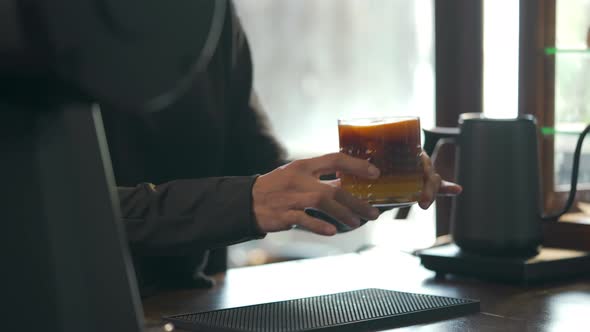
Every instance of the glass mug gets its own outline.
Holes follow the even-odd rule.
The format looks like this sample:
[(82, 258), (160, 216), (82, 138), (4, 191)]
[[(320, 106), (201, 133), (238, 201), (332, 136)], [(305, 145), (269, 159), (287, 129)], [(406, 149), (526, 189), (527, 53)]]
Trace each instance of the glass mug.
[(385, 117), (358, 119), (342, 119), (338, 121), (340, 152), (357, 158), (366, 159), (377, 167), (381, 173), (380, 177), (374, 181), (345, 174), (341, 175), (342, 188), (358, 198), (366, 201), (376, 207), (384, 207), (388, 208), (408, 206), (416, 202), (421, 193), (423, 184), (423, 172), (421, 158), (422, 150), (421, 146), (420, 121), (418, 117), (405, 116), (401, 117)]

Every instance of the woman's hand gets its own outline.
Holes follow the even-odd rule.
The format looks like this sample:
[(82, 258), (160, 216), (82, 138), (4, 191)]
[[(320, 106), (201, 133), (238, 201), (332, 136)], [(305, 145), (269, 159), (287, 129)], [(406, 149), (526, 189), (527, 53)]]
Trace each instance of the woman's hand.
[(461, 194), (462, 188), (460, 185), (450, 182), (442, 180), (439, 174), (435, 172), (432, 162), (428, 155), (423, 151), (421, 155), (423, 168), (423, 180), (424, 180), (422, 193), (418, 201), (419, 205), (422, 209), (427, 209), (434, 201), (437, 195), (447, 195), (451, 196)]
[[(297, 225), (301, 226), (315, 233), (323, 235), (334, 235), (337, 231), (335, 226), (322, 220), (310, 216), (303, 210), (307, 208), (313, 208), (323, 211), (354, 229), (360, 226), (360, 219), (373, 220), (378, 219), (379, 211), (366, 202), (355, 197), (341, 188), (339, 180), (329, 181), (321, 181), (319, 177), (326, 174), (343, 173), (369, 179), (377, 179), (380, 174), (379, 170), (366, 160), (351, 157), (342, 153), (334, 153), (315, 158), (298, 160), (276, 169), (259, 177), (255, 183), (252, 191), (253, 199), (253, 208), (256, 222), (260, 230), (266, 233), (287, 230)], [(435, 172), (431, 160), (424, 151), (421, 155), (423, 168), (423, 190), (418, 202), (421, 208), (426, 209), (431, 205), (437, 195), (458, 195), (462, 190), (461, 186), (441, 179), (440, 175)]]
[(264, 232), (273, 232), (287, 230), (298, 225), (320, 235), (334, 235), (338, 231), (334, 225), (310, 216), (303, 210), (307, 208), (314, 208), (324, 212), (354, 229), (360, 226), (361, 218), (367, 220), (376, 220), (380, 211), (364, 201), (360, 200), (344, 190), (340, 188), (339, 181), (320, 181), (319, 176), (327, 174), (333, 174), (339, 172), (369, 179), (377, 179), (380, 174), (379, 170), (367, 161), (349, 156), (342, 153), (334, 153), (315, 158), (298, 160), (276, 169), (259, 177), (252, 188), (253, 208), (257, 224), (260, 230)]

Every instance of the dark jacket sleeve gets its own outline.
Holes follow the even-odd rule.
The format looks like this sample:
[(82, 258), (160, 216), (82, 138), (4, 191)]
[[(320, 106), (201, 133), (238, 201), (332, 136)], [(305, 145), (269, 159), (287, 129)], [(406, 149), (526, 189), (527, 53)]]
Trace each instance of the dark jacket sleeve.
[(228, 138), (232, 147), (233, 147), (226, 158), (228, 167), (226, 171), (232, 174), (241, 174), (264, 173), (286, 163), (286, 154), (284, 149), (273, 135), (268, 119), (259, 102), (256, 94), (252, 87), (253, 79), (253, 67), (250, 50), (247, 39), (241, 26), (238, 16), (232, 13), (232, 24), (233, 30), (231, 68), (229, 80), (229, 89), (231, 97), (229, 132), (231, 136)]
[(265, 236), (258, 229), (254, 220), (252, 208), (251, 189), (256, 179), (255, 175), (248, 177), (227, 177), (179, 180), (156, 186), (148, 183), (141, 184), (133, 188), (118, 187), (122, 214), (130, 245), (135, 253), (160, 256), (190, 254), (196, 251), (224, 246)]

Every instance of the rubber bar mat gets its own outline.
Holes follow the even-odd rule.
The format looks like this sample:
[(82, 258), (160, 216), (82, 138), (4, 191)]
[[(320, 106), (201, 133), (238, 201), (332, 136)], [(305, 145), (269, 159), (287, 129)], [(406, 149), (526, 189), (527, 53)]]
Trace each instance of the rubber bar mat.
[(479, 301), (419, 294), (407, 293), (378, 289), (364, 289), (355, 291), (263, 304), (205, 312), (177, 315), (164, 318), (164, 320), (173, 323), (176, 327), (195, 331), (228, 332), (232, 331), (273, 332), (314, 331), (351, 331), (385, 329), (431, 322), (479, 312)]

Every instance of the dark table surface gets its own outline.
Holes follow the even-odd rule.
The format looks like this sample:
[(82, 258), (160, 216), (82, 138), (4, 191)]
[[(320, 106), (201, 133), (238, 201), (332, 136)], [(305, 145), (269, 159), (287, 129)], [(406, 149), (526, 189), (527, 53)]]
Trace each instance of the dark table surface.
[(414, 330), (425, 331), (590, 331), (590, 277), (526, 286), (491, 282), (455, 276), (436, 278), (434, 273), (422, 267), (418, 258), (389, 249), (376, 248), (360, 253), (234, 269), (215, 277), (218, 284), (211, 290), (184, 290), (164, 292), (144, 300), (144, 308), (147, 324), (152, 327), (160, 324), (162, 316), (191, 312), (233, 307), (367, 288), (381, 288), (409, 292), (476, 299), (481, 300), (481, 313), (454, 319), (398, 329), (396, 331)]

